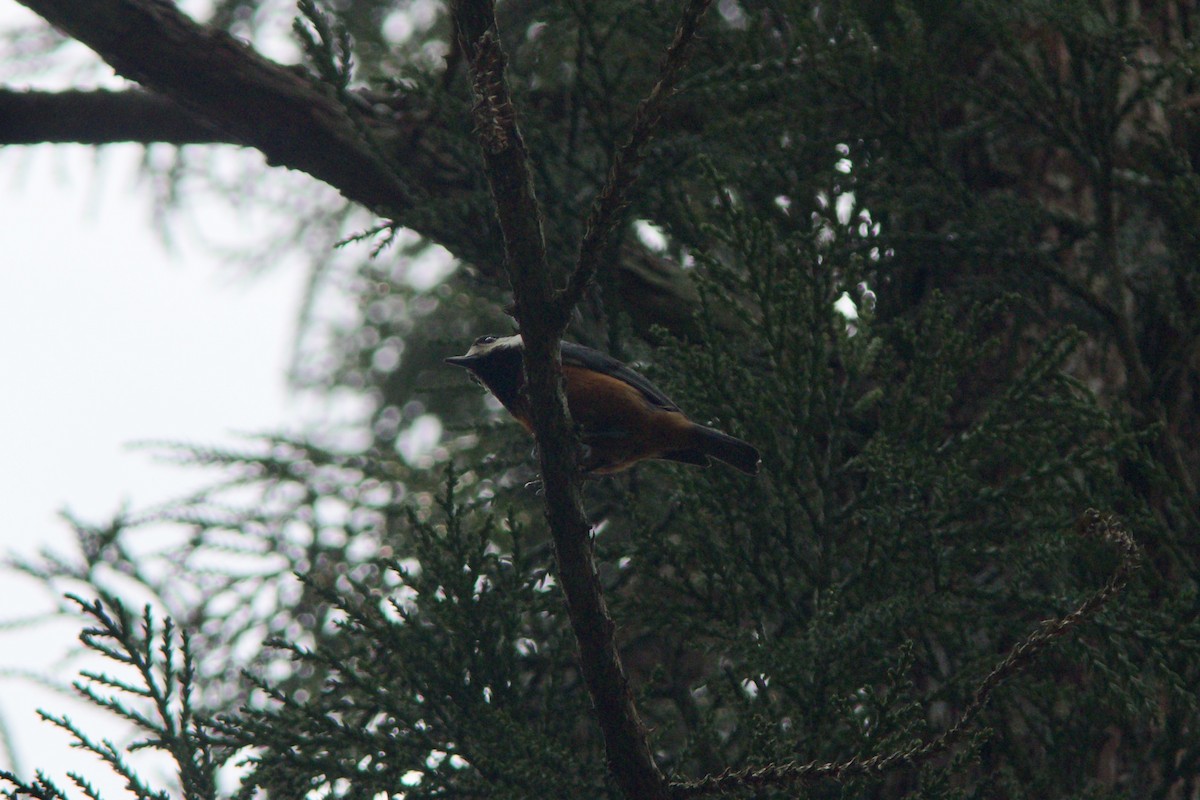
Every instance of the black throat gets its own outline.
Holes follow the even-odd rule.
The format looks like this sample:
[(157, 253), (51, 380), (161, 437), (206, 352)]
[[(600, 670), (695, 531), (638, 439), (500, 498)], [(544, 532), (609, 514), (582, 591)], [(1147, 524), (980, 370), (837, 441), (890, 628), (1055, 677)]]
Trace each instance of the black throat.
[(523, 404), (522, 394), (524, 379), (522, 357), (522, 350), (518, 347), (504, 347), (492, 351), (471, 365), (471, 370), (502, 404), (511, 411)]

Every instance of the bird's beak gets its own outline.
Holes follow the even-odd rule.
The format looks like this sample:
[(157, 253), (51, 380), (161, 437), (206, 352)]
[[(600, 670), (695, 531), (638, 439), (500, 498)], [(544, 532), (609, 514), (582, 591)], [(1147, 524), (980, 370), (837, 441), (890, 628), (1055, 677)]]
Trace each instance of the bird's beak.
[(448, 357), (444, 359), (445, 363), (466, 368), (469, 368), (477, 360), (477, 356), (464, 355), (462, 356), (458, 356)]

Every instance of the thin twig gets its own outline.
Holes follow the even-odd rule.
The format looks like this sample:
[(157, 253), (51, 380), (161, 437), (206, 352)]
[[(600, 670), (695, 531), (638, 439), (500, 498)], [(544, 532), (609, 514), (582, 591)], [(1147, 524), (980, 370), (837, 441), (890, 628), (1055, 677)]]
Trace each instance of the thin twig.
[(644, 150), (660, 120), (665, 102), (673, 93), (690, 53), (689, 45), (693, 42), (700, 21), (712, 0), (687, 0), (672, 42), (661, 63), (659, 79), (650, 92), (638, 105), (631, 128), (629, 141), (617, 152), (610, 167), (605, 184), (593, 203), (587, 219), (577, 264), (566, 287), (557, 297), (556, 309), (564, 325), (599, 269), (606, 245), (620, 221), (620, 215), (628, 201), (628, 194), (638, 175), (638, 168), (645, 156)]

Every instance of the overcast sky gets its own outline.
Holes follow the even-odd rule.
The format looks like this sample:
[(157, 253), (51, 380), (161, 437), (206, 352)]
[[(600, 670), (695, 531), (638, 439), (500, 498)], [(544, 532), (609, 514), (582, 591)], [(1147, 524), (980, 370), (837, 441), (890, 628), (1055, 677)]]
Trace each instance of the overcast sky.
[[(291, 397), (285, 382), (307, 270), (298, 259), (249, 280), (237, 266), (222, 262), (201, 238), (232, 246), (264, 236), (275, 209), (232, 208), (230, 203), (186, 196), (188, 223), (175, 229), (170, 249), (155, 232), (148, 187), (136, 179), (141, 147), (40, 146), (0, 149), (0, 225), (4, 254), (0, 272), (0, 502), (0, 555), (29, 557), (44, 549), (72, 555), (74, 538), (59, 513), (65, 509), (86, 522), (103, 524), (124, 508), (143, 511), (213, 483), (214, 474), (163, 463), (136, 443), (169, 441), (211, 445), (237, 445), (241, 434), (319, 429), (324, 435), (361, 416), (361, 400)], [(94, 757), (68, 748), (68, 735), (37, 719), (36, 708), (68, 713), (88, 732), (127, 745), (128, 737), (110, 716), (73, 704), (19, 674), (43, 674), (68, 684), (81, 665), (63, 656), (79, 651), (77, 619), (11, 630), (10, 622), (53, 609), (57, 600), (37, 584), (9, 571), (0, 573), (0, 733), (0, 768), (16, 768), (26, 777), (43, 767), (64, 787), (68, 769), (83, 772), (109, 800), (129, 795)], [(117, 88), (125, 85), (84, 46), (71, 43), (57, 51), (53, 70), (27, 59), (19, 42), (6, 59), (0, 51), (0, 82), (14, 88)], [(287, 0), (256, 42), (267, 56), (292, 62), (298, 55), (290, 27), (295, 5)], [(401, 453), (420, 453), (435, 444), (441, 428), (429, 414), (401, 439)], [(413, 20), (430, 24), (436, 4), (416, 2), (388, 22), (396, 36), (410, 34)], [(42, 23), (16, 2), (0, 0), (0, 31)], [(431, 284), (448, 269), (448, 258), (436, 257), (413, 278)], [(183, 0), (183, 11), (204, 18), (208, 0)], [(146, 777), (159, 786), (170, 786), (170, 776), (154, 766)], [(355, 259), (370, 249), (365, 245), (342, 252)], [(220, 162), (237, 173), (245, 161)], [(163, 533), (138, 529), (142, 538)]]
[[(304, 263), (281, 264), (251, 280), (235, 265), (222, 262), (200, 238), (233, 246), (262, 236), (274, 210), (234, 209), (228, 203), (187, 197), (187, 224), (175, 228), (170, 249), (155, 232), (148, 187), (137, 180), (138, 146), (83, 147), (0, 148), (0, 226), (4, 253), (0, 268), (0, 497), (0, 556), (31, 556), (44, 549), (73, 554), (73, 535), (59, 513), (65, 509), (86, 522), (104, 523), (125, 507), (136, 513), (213, 483), (214, 474), (163, 463), (136, 443), (159, 441), (235, 446), (242, 434), (334, 428), (361, 415), (361, 402), (291, 397), (285, 382), (306, 275)], [(64, 787), (68, 770), (82, 771), (111, 800), (124, 796), (120, 784), (93, 757), (68, 748), (68, 735), (37, 719), (36, 708), (67, 712), (88, 732), (129, 742), (111, 717), (67, 701), (17, 674), (41, 673), (68, 684), (81, 665), (63, 657), (78, 650), (76, 619), (14, 630), (7, 623), (52, 609), (56, 599), (35, 583), (8, 571), (0, 573), (0, 733), (0, 768), (10, 768), (9, 748), (23, 776), (43, 767)], [(58, 50), (54, 69), (27, 60), (19, 43), (6, 60), (0, 51), (0, 82), (14, 88), (117, 88), (125, 85), (84, 46), (72, 43)], [(289, 0), (261, 34), (257, 45), (270, 57), (292, 62), (298, 55), (290, 30), (295, 5)], [(0, 0), (0, 31), (42, 23), (16, 2)], [(429, 420), (405, 437), (400, 450), (418, 452), (434, 444), (441, 428)], [(436, 4), (416, 2), (390, 22), (410, 26), (410, 15), (428, 24)], [(183, 0), (183, 11), (204, 18), (208, 0)], [(445, 258), (425, 266), (427, 283), (445, 272)], [(154, 768), (146, 777), (159, 786), (171, 784), (168, 775)], [(232, 158), (228, 164), (236, 173), (244, 163)]]
[[(66, 508), (87, 521), (104, 522), (123, 506), (142, 510), (211, 481), (211, 475), (162, 463), (130, 445), (149, 440), (231, 444), (238, 433), (281, 430), (297, 423), (299, 411), (286, 393), (285, 374), (305, 275), (301, 269), (283, 267), (251, 281), (185, 239), (169, 252), (154, 233), (145, 190), (135, 184), (134, 167), (140, 148), (110, 148), (99, 167), (88, 148), (42, 147), (0, 153), (0, 205), (4, 258), (0, 276), (0, 354), (5, 386), (0, 395), (0, 495), (3, 501), (0, 548), (27, 555), (47, 547), (70, 553), (73, 537), (57, 513)], [(87, 757), (65, 749), (66, 736), (34, 718), (35, 707), (62, 708), (62, 700), (12, 677), (0, 679), (0, 719), (12, 733), (21, 771), (44, 765), (60, 775), (70, 766), (96, 776), (104, 772)], [(19, 633), (0, 631), (0, 669), (54, 669), (77, 635), (79, 626), (62, 624)], [(7, 573), (0, 576), (0, 620), (10, 620), (48, 607), (50, 600), (29, 583)], [(214, 213), (232, 236), (238, 234), (236, 217)]]

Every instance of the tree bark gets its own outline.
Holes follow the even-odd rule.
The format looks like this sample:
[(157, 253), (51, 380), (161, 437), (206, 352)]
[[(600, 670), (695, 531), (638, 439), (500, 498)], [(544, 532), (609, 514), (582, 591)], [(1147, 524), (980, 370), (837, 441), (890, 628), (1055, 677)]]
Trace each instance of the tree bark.
[(29, 145), (43, 143), (74, 143), (100, 145), (118, 142), (161, 143), (179, 146), (191, 144), (242, 144), (199, 117), (186, 111), (173, 101), (160, 95), (140, 90), (118, 91), (105, 90), (48, 92), (40, 91), (21, 92), (0, 88), (0, 145)]

